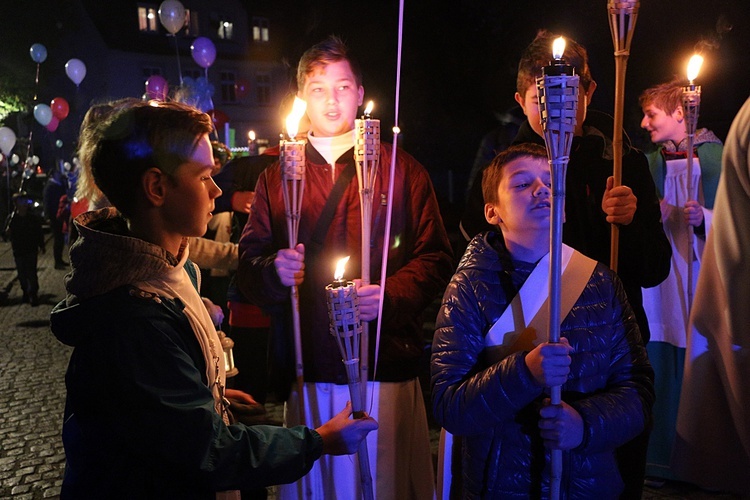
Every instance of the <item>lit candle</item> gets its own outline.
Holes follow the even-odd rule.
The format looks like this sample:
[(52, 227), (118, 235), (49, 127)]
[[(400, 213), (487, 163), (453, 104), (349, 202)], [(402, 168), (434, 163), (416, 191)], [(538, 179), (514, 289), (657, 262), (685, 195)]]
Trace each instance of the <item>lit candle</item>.
[[(289, 139), (280, 141), (280, 157), (282, 168), (282, 179), (289, 181), (296, 180), (302, 180), (304, 175), (305, 153), (305, 140), (295, 140), (298, 130), (300, 121), (306, 110), (306, 102), (296, 97), (295, 99), (292, 110), (286, 120), (286, 131)], [(296, 200), (289, 200), (296, 206)]]
[(250, 156), (254, 156), (258, 154), (257, 150), (256, 135), (253, 129), (248, 132), (248, 152)]
[(702, 56), (695, 54), (690, 58), (687, 68), (687, 77), (691, 86), (695, 80), (699, 73), (704, 60)]
[(575, 68), (572, 66), (567, 64), (563, 57), (566, 45), (565, 39), (561, 36), (554, 40), (552, 48), (553, 61), (550, 61), (549, 65), (542, 68), (542, 72), (544, 76), (575, 76)]

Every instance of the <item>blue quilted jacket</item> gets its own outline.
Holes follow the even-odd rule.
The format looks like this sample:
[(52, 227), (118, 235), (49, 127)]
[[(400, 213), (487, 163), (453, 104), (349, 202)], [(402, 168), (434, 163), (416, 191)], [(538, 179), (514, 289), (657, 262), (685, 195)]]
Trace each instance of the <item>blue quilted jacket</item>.
[[(537, 427), (539, 406), (546, 396), (533, 379), (524, 361), (525, 352), (517, 352), (491, 365), (483, 355), (485, 334), (499, 318), (509, 302), (501, 282), (501, 273), (508, 273), (516, 290), (521, 287), (535, 265), (511, 260), (499, 236), (490, 232), (478, 235), (472, 240), (445, 293), (437, 319), (431, 362), (431, 382), (434, 414), (438, 422), (454, 435), (462, 437), (462, 475), (453, 481), (462, 485), (462, 498), (543, 498), (549, 496), (549, 451), (544, 449)], [(634, 315), (628, 303), (619, 278), (601, 263), (597, 265), (582, 294), (561, 325), (561, 333), (573, 347), (571, 371), (568, 382), (563, 386), (563, 399), (581, 414), (584, 424), (584, 439), (577, 448), (563, 453), (563, 474), (561, 492), (562, 498), (617, 498), (623, 487), (613, 450), (639, 434), (649, 422), (654, 398), (653, 375)]]

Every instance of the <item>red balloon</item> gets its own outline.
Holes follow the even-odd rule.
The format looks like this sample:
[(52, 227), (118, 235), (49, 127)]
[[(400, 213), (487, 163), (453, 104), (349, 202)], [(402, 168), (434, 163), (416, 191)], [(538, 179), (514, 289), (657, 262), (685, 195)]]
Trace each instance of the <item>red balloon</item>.
[(250, 84), (247, 80), (239, 78), (235, 82), (235, 94), (238, 99), (243, 99), (249, 94), (250, 90)]
[(51, 100), (50, 106), (53, 116), (60, 121), (64, 120), (68, 116), (69, 112), (69, 104), (63, 97), (57, 97)]
[(51, 132), (55, 132), (57, 130), (59, 123), (59, 119), (55, 116), (53, 116), (50, 121), (46, 126), (47, 130)]
[(207, 112), (212, 118), (216, 129), (219, 130), (223, 128), (225, 124), (229, 122), (229, 117), (222, 111), (213, 109)]

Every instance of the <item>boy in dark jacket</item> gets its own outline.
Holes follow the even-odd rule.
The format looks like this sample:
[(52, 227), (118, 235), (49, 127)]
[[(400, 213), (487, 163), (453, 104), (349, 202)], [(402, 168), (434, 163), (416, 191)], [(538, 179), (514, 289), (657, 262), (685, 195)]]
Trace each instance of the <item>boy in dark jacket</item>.
[(198, 293), (200, 278), (195, 265), (188, 260), (188, 238), (204, 234), (220, 190), (212, 180), (213, 157), (208, 135), (213, 127), (209, 116), (180, 103), (133, 102), (112, 112), (104, 120), (90, 150), (94, 181), (114, 207), (84, 213), (75, 220), (80, 235), (70, 250), (72, 271), (66, 278), (67, 297), (51, 313), (51, 328), (59, 340), (74, 347), (66, 377), (67, 394), (63, 432), (67, 463), (61, 498), (217, 498), (217, 493), (293, 481), (306, 474), (321, 454), (353, 453), (369, 431), (378, 426), (371, 418), (350, 420), (350, 406), (316, 430), (230, 424), (229, 399), (250, 403), (249, 395), (225, 387), (226, 381), (221, 344), (212, 321)]
[[(615, 449), (642, 432), (649, 420), (654, 397), (653, 377), (636, 321), (619, 280), (612, 270), (563, 245), (563, 297), (570, 296), (568, 310), (562, 310), (561, 341), (554, 344), (546, 342), (548, 318), (545, 299), (548, 289), (550, 234), (550, 172), (545, 148), (531, 144), (515, 145), (499, 155), (482, 174), (486, 221), (502, 230), (479, 234), (472, 240), (444, 296), (437, 320), (431, 364), (433, 408), (436, 420), (449, 432), (463, 437), (461, 498), (535, 498), (549, 496), (549, 449), (563, 450), (562, 498), (617, 498), (625, 487), (616, 467)], [(549, 406), (548, 389), (562, 384), (562, 405)]]
[(33, 308), (39, 304), (38, 293), (39, 286), (37, 272), (38, 252), (45, 252), (45, 245), (41, 218), (30, 210), (33, 200), (24, 192), (13, 194), (14, 211), (11, 215), (7, 230), (11, 243), (19, 281), (23, 293), (22, 302), (28, 302)]

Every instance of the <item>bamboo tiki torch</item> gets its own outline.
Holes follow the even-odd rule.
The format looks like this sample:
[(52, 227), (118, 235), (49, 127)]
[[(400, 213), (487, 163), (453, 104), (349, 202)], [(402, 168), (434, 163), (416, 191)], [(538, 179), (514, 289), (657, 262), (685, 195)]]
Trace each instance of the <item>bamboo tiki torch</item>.
[[(380, 120), (370, 118), (373, 107), (373, 101), (370, 101), (366, 107), (363, 118), (355, 120), (355, 140), (354, 155), (358, 179), (361, 215), (361, 285), (370, 285), (371, 230), (372, 216), (373, 191), (378, 170), (380, 151)], [(363, 322), (360, 362), (363, 397), (364, 401), (367, 397), (367, 385), (369, 366), (369, 322)]]
[[(280, 140), (280, 158), (282, 191), (285, 208), (289, 244), (289, 248), (295, 249), (297, 243), (300, 215), (305, 184), (305, 140), (295, 140), (300, 121), (306, 109), (306, 102), (296, 97), (293, 108), (286, 121), (286, 127), (289, 140)], [(294, 284), (291, 289), (292, 316), (295, 353), (295, 368), (297, 384), (300, 424), (305, 424), (303, 364), (301, 331), (298, 287)]]
[[(687, 196), (686, 200), (696, 200), (696, 188), (693, 184), (693, 160), (694, 138), (698, 119), (701, 96), (701, 87), (693, 83), (697, 77), (704, 59), (698, 54), (692, 56), (688, 64), (687, 75), (690, 84), (682, 88), (682, 105), (685, 118), (687, 137)], [(688, 224), (687, 283), (687, 298), (688, 312), (691, 308), (693, 297), (693, 260), (694, 229), (692, 225)]]
[[(348, 383), (354, 418), (363, 418), (365, 408), (360, 371), (360, 341), (364, 341), (363, 332), (363, 326), (359, 314), (359, 303), (356, 289), (353, 282), (344, 280), (344, 268), (349, 256), (340, 260), (337, 264), (333, 282), (325, 287), (329, 317), (329, 331), (336, 340), (346, 369)], [(363, 500), (373, 500), (374, 498), (367, 443), (366, 439), (362, 439), (357, 453), (359, 466), (362, 494)]]
[[(613, 41), (616, 70), (615, 89), (613, 147), (614, 163), (613, 172), (614, 186), (620, 186), (622, 182), (623, 117), (624, 109), (625, 78), (628, 58), (636, 21), (640, 4), (639, 0), (608, 0), (608, 5), (610, 29)], [(611, 230), (611, 241), (610, 268), (617, 272), (618, 264), (619, 238), (619, 227), (612, 223)]]
[[(561, 310), (562, 233), (565, 193), (565, 180), (568, 161), (576, 125), (579, 79), (575, 74), (573, 66), (566, 64), (563, 58), (565, 42), (561, 36), (553, 42), (553, 61), (542, 69), (542, 76), (536, 79), (541, 120), (551, 172), (552, 190), (552, 200), (550, 234), (549, 305), (549, 323), (548, 342), (560, 342)], [(559, 498), (562, 473), (562, 450), (552, 449), (550, 453), (550, 498), (554, 500)], [(561, 405), (561, 386), (555, 386), (550, 389), (550, 402), (554, 405)]]

